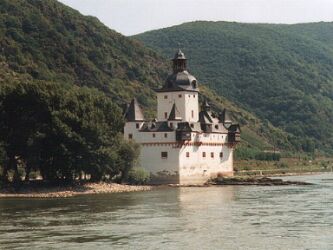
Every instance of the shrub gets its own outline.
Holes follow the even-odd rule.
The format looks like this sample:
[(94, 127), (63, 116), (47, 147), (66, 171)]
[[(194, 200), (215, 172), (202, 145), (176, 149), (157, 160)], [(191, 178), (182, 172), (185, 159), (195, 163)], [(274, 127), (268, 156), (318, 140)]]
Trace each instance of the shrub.
[(288, 168), (289, 166), (287, 163), (283, 162), (282, 162), (278, 164), (278, 167), (281, 168)]
[(148, 183), (150, 179), (150, 175), (145, 169), (141, 168), (134, 168), (130, 170), (128, 174), (128, 182), (131, 184), (139, 185), (140, 184), (144, 184)]

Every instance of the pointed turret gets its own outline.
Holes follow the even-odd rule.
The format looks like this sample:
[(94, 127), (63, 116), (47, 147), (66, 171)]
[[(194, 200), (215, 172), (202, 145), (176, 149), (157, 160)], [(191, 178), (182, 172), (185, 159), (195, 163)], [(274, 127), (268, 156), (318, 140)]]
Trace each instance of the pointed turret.
[(205, 100), (202, 105), (202, 110), (205, 111), (211, 111), (211, 108), (207, 100), (205, 98)]
[(229, 128), (232, 123), (232, 121), (230, 117), (229, 112), (229, 111), (225, 109), (221, 112), (223, 113), (220, 113), (219, 117), (219, 121), (224, 124), (225, 127), (228, 128)]
[(171, 121), (182, 120), (182, 118), (179, 111), (178, 110), (175, 103), (174, 103), (171, 110), (168, 120)]
[(179, 49), (172, 60), (173, 62), (173, 72), (176, 73), (181, 72), (186, 70), (186, 60), (187, 60), (183, 52)]
[(142, 110), (139, 105), (135, 97), (131, 102), (127, 110), (125, 115), (125, 119), (129, 122), (140, 121), (144, 121), (144, 116)]

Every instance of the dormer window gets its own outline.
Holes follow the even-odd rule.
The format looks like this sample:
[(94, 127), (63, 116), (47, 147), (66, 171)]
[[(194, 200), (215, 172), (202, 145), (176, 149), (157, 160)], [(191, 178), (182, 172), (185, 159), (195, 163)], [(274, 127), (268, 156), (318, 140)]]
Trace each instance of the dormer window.
[(192, 83), (192, 87), (195, 89), (197, 87), (197, 83), (196, 80), (193, 80)]

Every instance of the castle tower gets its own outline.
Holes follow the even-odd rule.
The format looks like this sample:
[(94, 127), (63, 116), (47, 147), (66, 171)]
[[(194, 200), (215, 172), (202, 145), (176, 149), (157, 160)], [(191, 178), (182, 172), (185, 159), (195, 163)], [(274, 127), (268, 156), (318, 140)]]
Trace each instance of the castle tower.
[(197, 122), (199, 118), (199, 112), (198, 91), (199, 91), (196, 78), (189, 73), (186, 68), (186, 62), (187, 60), (183, 52), (180, 49), (175, 55), (172, 60), (173, 64), (173, 73), (169, 75), (164, 85), (161, 89), (156, 89), (157, 95), (157, 119), (160, 121), (167, 121), (171, 111), (174, 103), (178, 109), (183, 122)]

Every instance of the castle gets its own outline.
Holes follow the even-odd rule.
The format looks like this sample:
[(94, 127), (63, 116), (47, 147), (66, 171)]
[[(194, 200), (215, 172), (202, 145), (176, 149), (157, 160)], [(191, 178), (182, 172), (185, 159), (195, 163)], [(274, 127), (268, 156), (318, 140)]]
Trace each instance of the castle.
[(196, 78), (189, 73), (186, 68), (187, 59), (180, 49), (173, 59), (173, 73), (169, 75), (163, 87), (156, 90), (157, 96), (157, 119), (146, 121), (142, 111), (136, 99), (132, 100), (125, 114), (126, 123), (124, 129), (124, 137), (129, 140), (133, 140), (141, 145), (140, 166), (150, 172), (152, 184), (169, 183), (186, 185), (191, 184), (203, 184), (210, 178), (218, 175), (227, 176), (233, 176), (233, 155), (234, 147), (240, 139), (240, 130), (238, 124), (233, 124), (226, 110), (217, 115), (213, 114), (207, 101), (204, 101), (199, 110), (199, 90)]

